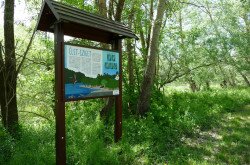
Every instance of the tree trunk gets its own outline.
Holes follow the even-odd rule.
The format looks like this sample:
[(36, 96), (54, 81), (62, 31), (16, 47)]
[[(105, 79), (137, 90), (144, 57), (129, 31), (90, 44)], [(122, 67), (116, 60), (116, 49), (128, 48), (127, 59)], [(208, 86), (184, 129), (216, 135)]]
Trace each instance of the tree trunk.
[(244, 75), (241, 71), (240, 73), (241, 75), (248, 87), (250, 87), (250, 82), (246, 76), (247, 75)]
[(108, 9), (109, 7), (108, 12), (108, 17), (111, 21), (114, 15), (114, 9), (113, 4), (114, 6), (114, 0), (110, 0), (109, 2), (109, 6)]
[(98, 4), (100, 15), (105, 16), (103, 17), (107, 18), (107, 11), (106, 0), (99, 0), (98, 3)]
[[(106, 99), (106, 103), (104, 107), (102, 109), (100, 113), (101, 118), (103, 118), (104, 120), (105, 116), (106, 118), (108, 114), (111, 109), (114, 105), (115, 99), (114, 97), (108, 97), (108, 99)], [(115, 21), (119, 21), (120, 23), (121, 19), (121, 16), (124, 5), (124, 1), (126, 0), (119, 0), (118, 5), (117, 3), (117, 8), (115, 17)], [(99, 1), (99, 9), (100, 11), (103, 16), (107, 18), (107, 13), (106, 0), (101, 0)], [(106, 9), (106, 13), (102, 13), (101, 8), (105, 8)], [(103, 1), (101, 4), (100, 2), (102, 1)], [(105, 3), (103, 3), (103, 2), (105, 1)], [(109, 9), (111, 9), (110, 7)], [(114, 46), (113, 44), (112, 46)]]
[(121, 17), (124, 6), (124, 4), (125, 0), (119, 0), (117, 6), (116, 10), (115, 21), (121, 22), (119, 21), (121, 21)]
[[(134, 62), (133, 57), (133, 48), (131, 39), (128, 39), (127, 41), (127, 45), (128, 59), (128, 63), (127, 68), (128, 72), (129, 88), (128, 86), (129, 95), (133, 95), (134, 93), (134, 89), (135, 85), (134, 80), (134, 68), (133, 63), (134, 65), (133, 60)], [(133, 101), (130, 99), (128, 103), (128, 108), (131, 112), (133, 105)]]
[[(127, 44), (126, 42), (128, 57), (128, 64), (127, 66), (129, 85), (128, 87), (129, 95), (134, 95), (135, 84), (134, 75), (134, 65), (133, 52), (133, 48), (132, 39), (127, 39)], [(132, 3), (132, 8), (128, 18), (128, 26), (131, 30), (134, 20), (135, 9), (134, 6), (134, 0)], [(133, 108), (134, 110), (134, 104), (133, 97), (131, 97), (128, 102), (128, 109), (130, 112)]]
[(233, 87), (237, 86), (236, 81), (236, 76), (234, 72), (233, 74), (233, 70), (230, 71), (229, 69), (229, 72), (231, 80), (231, 86)]
[(190, 78), (189, 82), (190, 88), (192, 91), (193, 92), (199, 91), (200, 88), (199, 87), (195, 81), (191, 78)]
[[(109, 112), (109, 110), (113, 107), (114, 103), (114, 98), (112, 97), (108, 97), (110, 98), (104, 99), (105, 103), (104, 107), (101, 109), (100, 114), (101, 118), (104, 119), (108, 116)], [(100, 15), (101, 15), (106, 18), (107, 18), (107, 11), (106, 0), (100, 0), (95, 2), (97, 3), (96, 4), (100, 13)], [(102, 44), (101, 42), (101, 47), (107, 49), (108, 49), (107, 45), (106, 44)]]
[[(151, 35), (152, 25), (154, 13), (154, 5), (153, 7), (154, 3), (154, 0), (150, 0), (150, 15), (149, 20), (150, 22), (148, 31), (147, 35), (148, 33), (147, 38), (146, 45), (147, 45), (146, 50), (146, 54), (148, 57), (148, 54), (150, 43)], [(147, 56), (146, 58), (145, 65), (147, 62), (148, 58)]]
[(146, 66), (147, 60), (147, 52), (146, 43), (143, 31), (142, 27), (139, 31), (140, 33), (140, 39), (142, 48), (141, 49), (143, 59), (143, 63), (144, 65), (142, 66)]
[(5, 85), (4, 76), (5, 66), (3, 58), (3, 49), (1, 41), (0, 43), (0, 92), (1, 90), (0, 95), (0, 105), (1, 111), (2, 123), (5, 128), (6, 126), (6, 107), (4, 106), (5, 98), (5, 87), (4, 83)]
[(104, 119), (108, 116), (109, 112), (112, 108), (114, 104), (115, 100), (115, 98), (113, 97), (108, 97), (110, 98), (106, 99), (106, 103), (104, 107), (102, 109), (100, 113), (101, 118)]
[(15, 53), (14, 40), (14, 1), (12, 0), (6, 0), (5, 2), (4, 19), (4, 25), (5, 57), (5, 65), (1, 79), (2, 79), (1, 84), (2, 89), (0, 90), (3, 91), (4, 95), (1, 101), (1, 109), (2, 113), (3, 123), (4, 124), (6, 129), (13, 135), (16, 133), (16, 129), (18, 125), (18, 114), (17, 107), (16, 88), (17, 82), (16, 61)]
[(205, 83), (206, 90), (210, 90), (211, 88), (210, 87), (210, 83), (211, 82), (207, 81)]
[(158, 2), (157, 15), (152, 28), (150, 38), (150, 44), (148, 53), (149, 59), (147, 63), (146, 69), (144, 74), (143, 81), (141, 86), (141, 90), (138, 102), (137, 109), (140, 115), (144, 115), (149, 111), (150, 103), (151, 90), (155, 76), (155, 71), (157, 56), (159, 46), (159, 42), (160, 32), (162, 24), (163, 17), (166, 7), (165, 5), (166, 1), (164, 0), (159, 0)]
[(221, 87), (223, 88), (227, 88), (227, 81), (225, 80), (223, 80), (220, 84)]
[[(250, 51), (250, 46), (249, 48), (250, 42), (250, 26), (249, 13), (250, 9), (249, 11), (249, 7), (245, 7), (244, 9), (246, 10), (242, 13), (244, 13), (243, 15), (243, 19), (246, 25), (245, 27), (246, 29), (247, 45), (248, 45), (246, 48), (246, 50), (247, 54), (246, 54), (249, 58), (250, 53), (249, 55)], [(247, 6), (246, 4), (245, 6)]]

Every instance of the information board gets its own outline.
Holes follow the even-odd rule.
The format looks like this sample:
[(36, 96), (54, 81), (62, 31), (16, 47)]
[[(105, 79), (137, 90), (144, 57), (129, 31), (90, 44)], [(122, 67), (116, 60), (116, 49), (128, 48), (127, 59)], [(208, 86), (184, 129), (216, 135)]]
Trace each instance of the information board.
[(91, 98), (109, 96), (115, 95), (119, 95), (119, 53), (115, 51), (102, 50), (66, 44), (64, 46), (64, 75), (65, 97), (66, 100), (85, 99), (91, 97)]

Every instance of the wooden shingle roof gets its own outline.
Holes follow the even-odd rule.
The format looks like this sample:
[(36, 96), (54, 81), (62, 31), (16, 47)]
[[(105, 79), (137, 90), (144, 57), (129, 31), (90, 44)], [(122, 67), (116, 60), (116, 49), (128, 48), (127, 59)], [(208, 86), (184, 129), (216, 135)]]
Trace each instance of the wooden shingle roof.
[(54, 32), (54, 24), (57, 22), (62, 22), (63, 24), (64, 34), (70, 36), (92, 40), (101, 42), (110, 43), (115, 39), (120, 38), (138, 38), (129, 28), (125, 26), (121, 23), (107, 19), (97, 15), (93, 14), (87, 12), (71, 6), (65, 4), (50, 0), (44, 0), (40, 14), (37, 26), (37, 30), (52, 32)]

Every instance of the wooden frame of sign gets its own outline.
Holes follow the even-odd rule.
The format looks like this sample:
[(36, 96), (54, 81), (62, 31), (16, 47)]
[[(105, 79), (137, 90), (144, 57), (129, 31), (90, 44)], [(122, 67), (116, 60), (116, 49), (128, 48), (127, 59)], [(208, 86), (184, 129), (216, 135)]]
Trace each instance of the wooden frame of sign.
[[(79, 9), (51, 0), (44, 0), (40, 13), (36, 29), (42, 31), (54, 33), (55, 57), (55, 107), (56, 133), (55, 137), (56, 143), (56, 165), (66, 165), (66, 149), (65, 116), (65, 101), (74, 101), (84, 99), (96, 98), (96, 96), (92, 97), (74, 98), (67, 98), (65, 94), (65, 82), (69, 81), (65, 79), (65, 74), (64, 70), (65, 66), (64, 59), (64, 35), (66, 35), (95, 41), (110, 44), (113, 49), (108, 51), (115, 51), (119, 53), (119, 73), (118, 84), (119, 94), (117, 93), (110, 95), (103, 95), (97, 97), (115, 97), (115, 128), (114, 137), (116, 143), (122, 136), (122, 43), (122, 39), (127, 38), (137, 38), (133, 32), (122, 24), (121, 23), (109, 20), (94, 14), (89, 13)], [(100, 71), (100, 76), (106, 72)], [(95, 77), (94, 74), (90, 74), (90, 77)], [(86, 75), (86, 70), (82, 72)], [(110, 76), (114, 78), (114, 73)], [(110, 68), (115, 68), (115, 65)], [(76, 72), (79, 70), (72, 70)]]

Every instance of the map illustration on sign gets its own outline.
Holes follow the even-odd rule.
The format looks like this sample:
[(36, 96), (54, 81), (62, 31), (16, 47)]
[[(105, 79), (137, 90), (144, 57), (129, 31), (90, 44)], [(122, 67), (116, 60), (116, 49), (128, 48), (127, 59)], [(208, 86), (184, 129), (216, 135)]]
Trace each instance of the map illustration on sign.
[(65, 100), (76, 99), (82, 99), (90, 97), (101, 97), (106, 96), (119, 95), (119, 53), (114, 51), (108, 51), (82, 47), (70, 45), (65, 44), (64, 49), (64, 71), (65, 93)]

